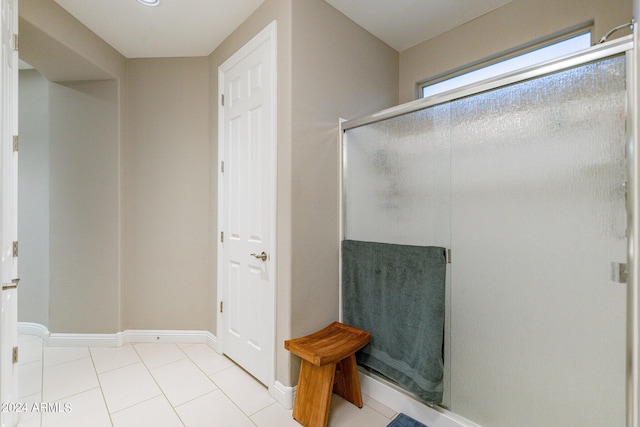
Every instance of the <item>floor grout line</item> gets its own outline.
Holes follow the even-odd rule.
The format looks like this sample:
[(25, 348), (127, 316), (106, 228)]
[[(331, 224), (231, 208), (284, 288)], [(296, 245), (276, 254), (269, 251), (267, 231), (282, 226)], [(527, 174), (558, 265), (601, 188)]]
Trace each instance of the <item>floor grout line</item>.
[[(141, 354), (136, 347), (135, 343), (131, 343), (134, 350), (138, 355), (143, 365), (151, 377), (165, 399), (183, 426), (185, 426), (185, 423), (176, 410), (160, 385), (157, 380), (153, 375), (150, 369), (145, 362)], [(166, 364), (162, 366), (169, 365)], [(136, 405), (132, 405), (132, 407), (134, 406)]]
[[(265, 423), (267, 412), (259, 416), (263, 411), (269, 410), (269, 412), (281, 410), (275, 406), (281, 404), (271, 396), (272, 401), (264, 406), (254, 410), (250, 415), (241, 408), (245, 406), (249, 408), (262, 405), (254, 405), (258, 401), (262, 403), (262, 395), (258, 394), (256, 396), (257, 401), (247, 402), (244, 401), (244, 396), (238, 394), (237, 388), (229, 389), (230, 394), (222, 388), (219, 385), (214, 379), (215, 375), (226, 374), (231, 375), (231, 378), (226, 378), (227, 383), (234, 380), (233, 375), (245, 374), (254, 381), (259, 382), (245, 371), (233, 361), (225, 356), (215, 352), (215, 356), (225, 357), (231, 364), (210, 374), (206, 373), (203, 367), (216, 367), (220, 361), (211, 354), (211, 359), (207, 359), (209, 355), (200, 351), (193, 352), (193, 357), (185, 350), (194, 345), (182, 346), (175, 343), (162, 343), (174, 345), (181, 353), (183, 357), (160, 365), (151, 369), (141, 355), (145, 352), (140, 352), (136, 344), (147, 344), (145, 343), (131, 343), (131, 347), (139, 360), (132, 362), (126, 357), (134, 358), (132, 354), (127, 354), (123, 359), (125, 364), (116, 368), (112, 368), (104, 372), (98, 373), (98, 353), (92, 352), (92, 347), (87, 347), (91, 365), (94, 374), (97, 379), (98, 386), (55, 400), (60, 402), (85, 393), (92, 392), (90, 403), (95, 398), (95, 404), (98, 404), (99, 398), (95, 392), (95, 388), (99, 388), (100, 396), (107, 414), (104, 420), (105, 425), (116, 426), (116, 422), (127, 420), (127, 416), (119, 417), (119, 421), (114, 418), (116, 415), (140, 405), (147, 404), (151, 401), (162, 396), (164, 402), (156, 402), (163, 407), (168, 404), (175, 416), (176, 422), (185, 427), (188, 420), (181, 417), (178, 410), (184, 406), (217, 392), (221, 393), (216, 399), (221, 402), (224, 400), (224, 407), (230, 408), (233, 407), (238, 411), (238, 415), (247, 422), (247, 425), (258, 426), (258, 422)], [(112, 373), (117, 370), (131, 366), (141, 362), (145, 372), (149, 375), (159, 391), (158, 394), (115, 411), (111, 412), (107, 403), (107, 396), (103, 387), (103, 380), (102, 375)], [(209, 380), (215, 387), (215, 388), (198, 396), (190, 397), (188, 400), (175, 405), (170, 401), (166, 391), (161, 386), (153, 372), (158, 369), (167, 368), (169, 365), (187, 360), (189, 364), (195, 365), (197, 372)], [(31, 394), (40, 396), (41, 402), (44, 397), (45, 376), (46, 352), (44, 340), (38, 350), (42, 358), (38, 361), (36, 360), (28, 363), (39, 363), (41, 375), (40, 380), (40, 390)], [(384, 405), (372, 399), (371, 405), (364, 404), (374, 413), (389, 420), (393, 420), (393, 417), (389, 418), (388, 412), (384, 413), (380, 410), (384, 409)], [(51, 421), (41, 413), (29, 420), (30, 425), (38, 425), (42, 427), (45, 422), (48, 424), (52, 422), (56, 425), (60, 425), (57, 421)], [(84, 356), (46, 367), (48, 368), (54, 368), (63, 364), (79, 361), (87, 357)], [(198, 416), (202, 412), (195, 412), (186, 409), (182, 411), (186, 417)], [(150, 360), (161, 360), (164, 355), (160, 355), (149, 353)], [(178, 387), (184, 387), (184, 383), (179, 383)], [(202, 368), (196, 361), (196, 359), (202, 363)], [(253, 387), (248, 386), (251, 390), (253, 394)], [(236, 395), (236, 401), (231, 397)], [(356, 420), (354, 426), (359, 426)], [(340, 421), (340, 425), (343, 425), (344, 421)], [(268, 387), (265, 390), (268, 396)], [(108, 358), (110, 353), (105, 353)], [(162, 374), (169, 374), (170, 375), (168, 371)], [(170, 381), (168, 384), (173, 387)], [(110, 366), (110, 364), (105, 364), (105, 366)], [(377, 407), (378, 403), (382, 407)], [(119, 359), (116, 364), (121, 362)], [(263, 427), (265, 424), (259, 424)], [(172, 347), (169, 351), (173, 351)], [(159, 355), (159, 359), (155, 358)], [(140, 371), (141, 376), (143, 371)], [(190, 391), (195, 393), (195, 390)], [(57, 356), (59, 354), (53, 353)], [(172, 388), (167, 391), (173, 390)]]
[(89, 353), (92, 360), (92, 364), (98, 381), (101, 397), (102, 395), (103, 402), (107, 411), (107, 414), (112, 427), (114, 426), (113, 419), (107, 405), (106, 397), (105, 397), (103, 388), (102, 387), (102, 383), (95, 364), (94, 356), (92, 353), (90, 347), (89, 349)]

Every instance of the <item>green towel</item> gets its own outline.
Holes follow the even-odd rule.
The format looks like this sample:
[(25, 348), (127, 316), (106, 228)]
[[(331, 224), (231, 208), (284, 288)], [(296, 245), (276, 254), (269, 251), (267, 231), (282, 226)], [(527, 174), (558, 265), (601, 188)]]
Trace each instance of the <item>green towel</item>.
[(445, 248), (402, 245), (346, 240), (342, 242), (342, 262), (343, 322), (371, 333), (371, 343), (356, 354), (358, 363), (374, 370), (394, 381), (428, 403), (438, 403), (442, 401), (445, 283), (446, 267)]

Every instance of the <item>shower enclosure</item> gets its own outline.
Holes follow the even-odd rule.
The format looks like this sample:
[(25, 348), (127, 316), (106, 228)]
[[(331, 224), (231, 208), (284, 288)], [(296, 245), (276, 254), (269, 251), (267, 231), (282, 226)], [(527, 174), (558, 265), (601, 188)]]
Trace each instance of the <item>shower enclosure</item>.
[(343, 157), (342, 238), (386, 243), (447, 247), (450, 251), (446, 282), (443, 408), (483, 427), (574, 426), (625, 426), (625, 399), (627, 375), (627, 286), (628, 240), (635, 231), (628, 225), (627, 192), (636, 191), (630, 166), (633, 149), (631, 139), (632, 41), (631, 36), (531, 69), (343, 123)]

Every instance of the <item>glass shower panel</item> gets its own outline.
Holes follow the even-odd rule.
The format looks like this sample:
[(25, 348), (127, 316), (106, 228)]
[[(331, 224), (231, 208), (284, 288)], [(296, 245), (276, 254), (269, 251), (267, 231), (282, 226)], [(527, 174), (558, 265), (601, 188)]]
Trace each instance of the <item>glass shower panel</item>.
[[(343, 211), (344, 239), (411, 245), (450, 247), (451, 196), (450, 179), (450, 146), (449, 142), (450, 110), (447, 104), (345, 131), (344, 185), (345, 205)], [(445, 313), (444, 386), (443, 403), (448, 405), (450, 392), (449, 343), (450, 314), (448, 309)], [(449, 307), (450, 275), (447, 271), (445, 303)]]
[(345, 152), (344, 186), (345, 200), (344, 215), (345, 239), (412, 245), (424, 245), (450, 247), (450, 182), (449, 105), (419, 111), (357, 128), (347, 130), (344, 138)]
[(452, 216), (451, 223), (452, 246), (450, 323), (451, 410), (485, 427), (571, 426), (592, 427), (625, 425), (625, 285), (612, 281), (611, 262), (626, 262), (625, 161), (625, 57), (615, 57), (452, 102), (451, 153)]

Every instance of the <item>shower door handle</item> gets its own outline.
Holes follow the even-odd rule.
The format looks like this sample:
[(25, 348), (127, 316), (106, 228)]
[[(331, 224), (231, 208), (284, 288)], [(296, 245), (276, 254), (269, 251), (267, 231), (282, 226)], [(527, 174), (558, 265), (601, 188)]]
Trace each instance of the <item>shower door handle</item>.
[(3, 283), (2, 286), (2, 290), (8, 290), (17, 288), (20, 281), (19, 277), (14, 279), (10, 282), (12, 283)]
[(627, 283), (628, 277), (628, 273), (627, 264), (623, 263), (611, 262), (612, 274), (612, 278), (611, 276), (612, 281), (619, 283)]
[(261, 254), (257, 254), (253, 253), (250, 255), (258, 259), (260, 259), (264, 262), (265, 261), (267, 261), (268, 257), (267, 253), (264, 251), (262, 251)]

